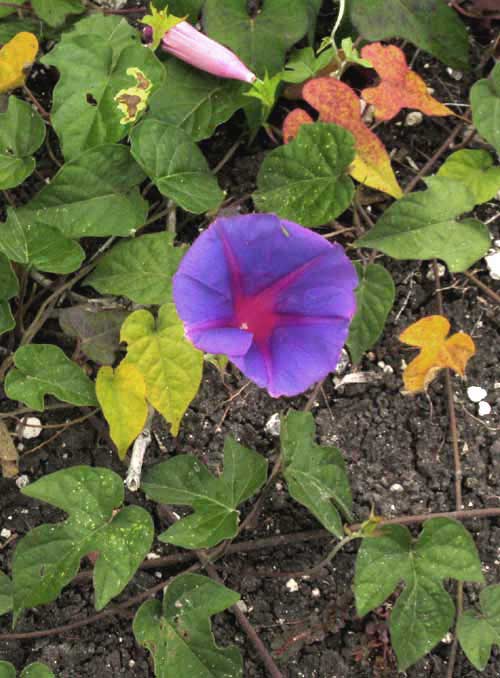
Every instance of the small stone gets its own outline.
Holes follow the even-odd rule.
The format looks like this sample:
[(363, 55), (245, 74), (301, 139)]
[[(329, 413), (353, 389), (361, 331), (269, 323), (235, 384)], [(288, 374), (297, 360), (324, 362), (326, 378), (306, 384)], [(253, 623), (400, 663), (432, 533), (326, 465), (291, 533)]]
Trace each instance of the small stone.
[(8, 539), (10, 538), (12, 534), (11, 530), (10, 530), (6, 528), (2, 528), (0, 531), (0, 537), (4, 539)]
[(457, 81), (458, 81), (462, 80), (463, 76), (462, 72), (449, 67), (445, 70), (451, 78)]
[(453, 640), (453, 636), (451, 632), (449, 632), (442, 638), (441, 642), (445, 643), (446, 644), (451, 644)]
[(273, 437), (279, 437), (281, 429), (281, 421), (279, 413), (274, 413), (267, 421), (264, 428), (265, 432)]
[(487, 416), (491, 414), (491, 405), (486, 401), (480, 401), (478, 405), (478, 415), (481, 417)]
[(406, 115), (404, 124), (409, 127), (416, 126), (421, 124), (423, 120), (423, 114), (419, 111), (412, 111)]
[(22, 438), (26, 439), (30, 439), (37, 438), (42, 431), (41, 422), (37, 417), (25, 417), (19, 425), (17, 429), (18, 435)]
[(394, 484), (390, 486), (390, 491), (393, 492), (404, 492), (404, 488), (401, 484), (397, 483), (394, 483)]
[(286, 587), (290, 593), (296, 592), (299, 590), (299, 586), (296, 580), (292, 578), (286, 582)]
[(467, 395), (470, 401), (475, 403), (479, 403), (487, 397), (487, 391), (483, 388), (479, 386), (471, 386), (467, 388)]
[(135, 660), (131, 659), (128, 662), (128, 666), (129, 668), (133, 668), (134, 667), (136, 663)]
[(500, 280), (500, 251), (485, 256), (485, 261), (489, 271), (490, 277), (494, 280)]
[(389, 374), (393, 374), (394, 372), (393, 367), (387, 364), (383, 361), (379, 361), (377, 364), (378, 367), (382, 369), (384, 373)]
[(151, 552), (146, 555), (146, 559), (148, 560), (152, 560), (160, 558), (160, 555), (156, 553), (152, 552)]
[(321, 592), (319, 588), (313, 588), (311, 592), (311, 596), (314, 598), (318, 598), (321, 596)]
[(15, 482), (16, 482), (16, 486), (20, 489), (21, 489), (27, 486), (30, 482), (29, 477), (25, 474), (18, 476)]

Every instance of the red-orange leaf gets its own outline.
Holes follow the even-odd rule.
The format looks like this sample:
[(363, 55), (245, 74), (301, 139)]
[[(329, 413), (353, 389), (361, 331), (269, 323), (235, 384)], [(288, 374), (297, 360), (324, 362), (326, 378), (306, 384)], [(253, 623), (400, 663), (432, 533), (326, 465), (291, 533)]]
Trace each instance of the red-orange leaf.
[(444, 368), (450, 368), (463, 377), (468, 360), (475, 354), (475, 346), (473, 340), (468, 334), (461, 332), (456, 333), (449, 337), (450, 323), (444, 316), (434, 315), (423, 318), (409, 326), (399, 337), (402, 342), (421, 349), (417, 357), (412, 360), (404, 370), (403, 376), (405, 391), (412, 394), (424, 391), (440, 370)]
[(285, 144), (295, 138), (302, 124), (309, 124), (314, 122), (310, 115), (303, 109), (297, 108), (290, 112), (285, 119), (283, 123), (283, 138)]
[(408, 67), (405, 56), (402, 50), (394, 45), (384, 46), (380, 43), (374, 43), (363, 47), (361, 53), (363, 58), (369, 60), (382, 80), (376, 87), (362, 89), (362, 96), (365, 101), (373, 105), (375, 117), (381, 120), (389, 120), (396, 116), (402, 108), (410, 108), (418, 110), (427, 115), (440, 116), (453, 115), (452, 111), (432, 97), (428, 92), (426, 85), (422, 78)]
[[(343, 127), (352, 133), (355, 138), (356, 146), (356, 155), (349, 173), (358, 181), (378, 190), (385, 192), (396, 198), (401, 197), (402, 193), (392, 169), (388, 154), (384, 146), (377, 136), (367, 128), (361, 117), (361, 105), (360, 100), (353, 90), (346, 84), (334, 78), (328, 77), (312, 79), (303, 86), (303, 98), (319, 112), (319, 119), (324, 122), (331, 122)], [(284, 122), (284, 137), (288, 142), (297, 131), (301, 123), (311, 122), (310, 117), (304, 112), (292, 111)]]

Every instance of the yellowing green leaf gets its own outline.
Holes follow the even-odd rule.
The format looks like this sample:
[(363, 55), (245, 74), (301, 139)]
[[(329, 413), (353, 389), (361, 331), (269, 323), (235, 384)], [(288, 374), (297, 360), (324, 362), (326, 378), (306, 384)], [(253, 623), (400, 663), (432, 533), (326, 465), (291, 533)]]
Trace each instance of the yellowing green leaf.
[(30, 68), (35, 58), (38, 51), (38, 41), (35, 35), (28, 32), (20, 32), (11, 39), (8, 43), (4, 45), (0, 51), (0, 94), (24, 85), (26, 80), (26, 70)]
[(121, 363), (115, 370), (108, 366), (101, 367), (97, 375), (96, 384), (96, 395), (105, 417), (109, 425), (111, 437), (117, 448), (120, 459), (125, 457), (128, 447), (142, 431), (147, 417), (146, 386), (142, 373), (132, 364)]
[(198, 391), (202, 376), (203, 354), (184, 338), (184, 329), (173, 304), (169, 303), (160, 307), (157, 321), (148, 310), (138, 310), (131, 314), (122, 326), (121, 339), (129, 345), (125, 363), (135, 365), (143, 375), (146, 386), (146, 398), (171, 424), (172, 435), (177, 435), (181, 419), (190, 403)]

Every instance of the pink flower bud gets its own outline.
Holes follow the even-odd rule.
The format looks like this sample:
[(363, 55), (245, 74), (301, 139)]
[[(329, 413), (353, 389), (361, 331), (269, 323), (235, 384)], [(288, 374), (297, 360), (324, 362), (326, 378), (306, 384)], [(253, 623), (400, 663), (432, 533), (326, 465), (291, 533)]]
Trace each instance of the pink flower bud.
[(250, 83), (255, 81), (256, 77), (232, 51), (202, 33), (185, 21), (181, 21), (166, 32), (162, 39), (162, 48), (167, 52), (199, 69), (204, 70), (218, 77), (241, 80)]

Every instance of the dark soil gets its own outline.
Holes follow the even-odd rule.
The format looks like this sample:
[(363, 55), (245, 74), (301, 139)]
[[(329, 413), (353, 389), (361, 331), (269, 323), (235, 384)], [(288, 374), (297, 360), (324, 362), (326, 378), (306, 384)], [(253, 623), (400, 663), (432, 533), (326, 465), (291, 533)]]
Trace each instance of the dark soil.
[[(443, 379), (436, 380), (427, 394), (412, 398), (401, 395), (403, 363), (415, 354), (397, 340), (399, 333), (413, 321), (436, 312), (435, 286), (429, 262), (397, 262), (381, 256), (380, 261), (391, 271), (397, 286), (397, 300), (380, 342), (358, 368), (373, 375), (373, 382), (336, 387), (330, 377), (313, 408), (319, 443), (339, 446), (348, 462), (357, 519), (366, 519), (372, 505), (384, 516), (455, 510), (453, 459)], [(356, 617), (351, 590), (357, 545), (349, 545), (332, 564), (313, 577), (294, 576), (299, 590), (287, 589), (288, 572), (302, 571), (317, 564), (331, 548), (327, 539), (223, 557), (216, 565), (227, 586), (240, 592), (250, 621), (289, 678), (362, 678), (397, 675), (385, 621), (390, 604), (361, 619)], [(497, 506), (500, 498), (500, 375), (498, 369), (499, 315), (492, 302), (462, 275), (441, 277), (446, 313), (455, 329), (472, 334), (478, 350), (467, 371), (467, 383), (453, 378), (462, 459), (464, 508)], [(207, 365), (201, 391), (187, 413), (177, 441), (173, 440), (159, 418), (155, 421), (154, 440), (148, 452), (147, 465), (175, 454), (196, 454), (215, 472), (220, 468), (224, 438), (229, 435), (272, 460), (276, 456), (277, 439), (264, 428), (272, 414), (304, 406), (308, 397), (274, 400), (251, 383), (228, 403), (228, 397), (246, 383), (235, 369), (226, 377), (229, 392), (215, 369)], [(148, 653), (135, 643), (129, 618), (117, 616), (73, 631), (33, 640), (0, 643), (0, 659), (12, 661), (19, 669), (34, 659), (47, 663), (60, 678), (152, 677), (153, 673)], [(22, 456), (21, 471), (32, 481), (45, 474), (80, 463), (110, 467), (123, 476), (126, 469), (88, 421), (74, 426), (39, 452)], [(395, 154), (394, 165), (403, 184), (413, 176), (412, 163), (422, 166), (452, 130), (452, 121), (426, 118), (418, 127), (406, 127), (404, 111), (395, 121), (377, 128), (382, 139)], [(313, 517), (289, 497), (283, 480), (278, 478), (264, 505), (256, 530), (242, 536), (251, 539), (319, 528)], [(94, 614), (92, 586), (88, 583), (69, 585), (55, 603), (25, 612), (15, 631), (43, 630)], [(0, 479), (0, 524), (19, 538), (36, 525), (62, 519), (61, 512), (22, 496), (15, 482)], [(271, 142), (263, 136), (251, 147), (242, 146), (220, 174), (221, 183), (244, 211), (252, 207), (243, 197), (253, 189), (263, 151)], [(467, 103), (468, 88), (482, 73), (473, 73), (458, 80), (445, 67), (424, 54), (417, 54), (413, 65), (444, 103)], [(500, 582), (500, 523), (497, 518), (467, 522), (477, 543), (487, 583)], [(236, 643), (244, 653), (245, 678), (263, 678), (267, 675), (253, 649), (230, 612), (214, 618), (214, 632), (220, 644)], [(446, 639), (434, 651), (406, 673), (412, 678), (445, 677), (450, 639)], [(497, 678), (500, 674), (500, 650), (495, 648), (485, 673), (476, 672), (459, 651), (455, 678)], [(119, 601), (153, 586), (163, 576), (177, 573), (175, 569), (139, 571)], [(205, 150), (220, 159), (239, 133), (239, 119), (222, 128)], [(477, 407), (467, 399), (466, 385), (485, 387), (493, 413), (484, 419), (477, 416)], [(168, 525), (168, 514), (140, 493), (127, 495), (127, 502), (144, 504), (155, 518), (157, 533)], [(42, 415), (43, 422), (61, 422), (81, 416), (80, 410), (63, 410)], [(16, 540), (3, 547), (0, 538), (0, 569), (8, 572)], [(477, 216), (486, 220), (498, 212), (498, 202), (483, 206)], [(478, 586), (466, 584), (466, 605), (477, 601)], [(178, 551), (155, 540), (153, 550), (161, 556)], [(24, 442), (28, 449), (54, 434), (48, 428), (37, 440)], [(184, 237), (189, 237), (197, 224), (186, 216)], [(285, 101), (275, 114), (277, 124), (292, 104)], [(9, 632), (9, 617), (0, 617), (0, 633)], [(478, 275), (488, 286), (494, 283), (480, 267)], [(489, 224), (493, 235), (500, 238), (499, 225)], [(350, 224), (349, 213), (339, 220)], [(374, 217), (381, 207), (373, 206)]]

